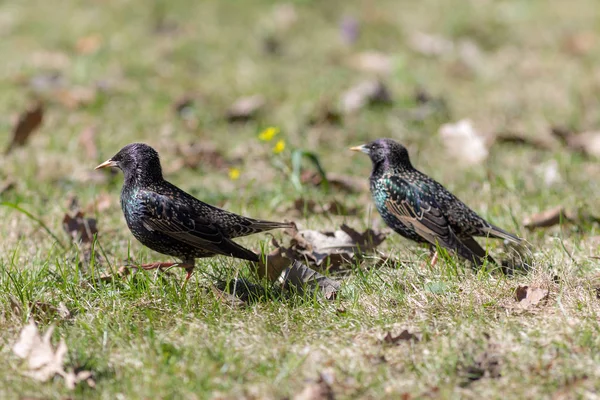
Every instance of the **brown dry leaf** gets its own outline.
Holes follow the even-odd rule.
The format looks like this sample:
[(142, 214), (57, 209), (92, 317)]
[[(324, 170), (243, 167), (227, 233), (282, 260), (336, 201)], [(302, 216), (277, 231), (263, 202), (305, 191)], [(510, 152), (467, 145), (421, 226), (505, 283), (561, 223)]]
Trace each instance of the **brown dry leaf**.
[(229, 122), (244, 122), (255, 118), (262, 108), (265, 106), (266, 102), (264, 96), (260, 95), (252, 95), (254, 96), (243, 97), (235, 101), (227, 110), (226, 117)]
[(207, 141), (203, 141), (199, 142), (193, 142), (186, 145), (178, 146), (176, 150), (178, 155), (181, 157), (178, 164), (176, 166), (194, 169), (198, 168), (201, 164), (202, 167), (210, 167), (221, 170), (227, 169), (231, 164), (222, 154), (214, 143)]
[(305, 287), (313, 290), (317, 290), (324, 295), (326, 299), (330, 300), (334, 299), (340, 288), (340, 283), (333, 280), (318, 273), (295, 259), (296, 255), (288, 248), (283, 247), (274, 239), (272, 239), (272, 245), (277, 248), (266, 257), (266, 262), (260, 261), (257, 266), (257, 273), (260, 278), (266, 277), (272, 282), (276, 281), (284, 270), (286, 270), (283, 280), (284, 284), (284, 288), (294, 287), (298, 292), (302, 293)]
[(392, 71), (393, 65), (391, 57), (389, 55), (376, 51), (364, 51), (366, 52), (357, 53), (350, 57), (348, 63), (351, 67), (360, 71), (374, 73), (382, 75), (389, 75)]
[(523, 226), (528, 229), (532, 230), (538, 228), (542, 228), (549, 227), (553, 226), (557, 224), (562, 220), (567, 220), (566, 211), (564, 206), (560, 205), (553, 208), (546, 210), (542, 212), (531, 215), (527, 217), (523, 220)]
[(419, 338), (405, 329), (397, 336), (393, 336), (391, 332), (387, 332), (387, 333), (383, 339), (383, 342), (387, 344), (397, 344), (402, 341), (407, 341), (418, 342)]
[(566, 143), (569, 148), (574, 151), (579, 152), (585, 155), (595, 157), (600, 157), (600, 131), (589, 131), (570, 135), (566, 137)]
[(327, 376), (320, 374), (319, 379), (315, 382), (310, 383), (300, 392), (296, 394), (291, 398), (294, 400), (335, 400), (335, 395), (331, 386), (333, 384)]
[(358, 111), (366, 106), (381, 104), (391, 104), (392, 102), (391, 95), (386, 85), (382, 82), (378, 80), (368, 80), (360, 83), (343, 93), (340, 99), (340, 108), (344, 114), (350, 114)]
[(548, 290), (543, 288), (526, 286), (518, 286), (515, 293), (516, 299), (519, 303), (522, 308), (529, 308), (535, 306), (541, 302), (541, 301), (546, 300), (549, 294)]
[(462, 164), (467, 165), (477, 165), (486, 160), (489, 154), (486, 137), (482, 133), (477, 131), (474, 127), (471, 120), (467, 119), (463, 119), (455, 123), (447, 123), (440, 126), (439, 133), (443, 141), (447, 151), (453, 158)]
[(302, 293), (306, 287), (312, 290), (318, 290), (328, 300), (334, 300), (341, 286), (340, 283), (325, 276), (315, 271), (299, 261), (295, 260), (290, 268), (288, 268), (284, 277), (284, 288), (294, 287), (298, 292)]
[(334, 102), (327, 98), (319, 101), (309, 115), (307, 123), (309, 126), (332, 125), (340, 125), (342, 122), (342, 115), (339, 110), (333, 103)]
[(8, 178), (1, 182), (0, 183), (0, 195), (2, 195), (9, 191), (14, 189), (16, 187), (16, 183), (13, 179), (9, 178)]
[(73, 389), (79, 381), (91, 379), (91, 372), (87, 371), (82, 371), (73, 377), (70, 375), (74, 372), (66, 372), (63, 366), (65, 357), (68, 350), (67, 346), (63, 339), (60, 340), (58, 347), (54, 350), (50, 341), (54, 328), (52, 325), (41, 338), (37, 326), (32, 319), (21, 331), (18, 341), (14, 344), (13, 349), (14, 354), (21, 358), (26, 360), (28, 369), (25, 375), (42, 382), (48, 381), (56, 375), (62, 375), (68, 388)]
[(98, 231), (95, 218), (85, 218), (83, 211), (77, 211), (73, 216), (67, 213), (64, 215), (63, 222), (63, 228), (68, 235), (76, 242), (87, 243), (92, 243), (94, 235), (98, 233)]
[(287, 209), (288, 212), (295, 212), (300, 215), (311, 214), (320, 214), (341, 215), (345, 216), (356, 215), (358, 210), (355, 206), (351, 208), (347, 207), (337, 200), (332, 200), (322, 205), (311, 199), (298, 198), (294, 202), (292, 206)]
[(580, 133), (576, 133), (562, 126), (553, 126), (551, 129), (551, 134), (564, 144), (571, 150), (588, 156), (596, 157), (600, 157), (600, 131), (589, 131)]
[(102, 43), (102, 36), (95, 34), (94, 35), (90, 35), (82, 37), (78, 39), (76, 45), (76, 49), (79, 54), (91, 54), (96, 52), (101, 47)]
[(567, 35), (563, 40), (562, 47), (564, 51), (575, 56), (583, 56), (588, 54), (597, 47), (598, 43), (598, 39), (596, 33), (592, 31), (583, 31)]
[(93, 160), (97, 159), (98, 153), (96, 144), (95, 139), (97, 130), (95, 126), (89, 126), (83, 130), (79, 136), (78, 141), (80, 146), (83, 147), (86, 157), (87, 158)]
[(220, 302), (229, 307), (234, 308), (245, 308), (248, 304), (247, 302), (241, 299), (237, 296), (233, 295), (222, 290), (213, 285), (212, 284), (211, 289), (213, 294)]
[(497, 346), (489, 345), (487, 351), (484, 351), (475, 357), (473, 364), (467, 366), (461, 371), (464, 376), (465, 380), (460, 384), (462, 387), (466, 387), (472, 383), (485, 377), (496, 379), (501, 377), (501, 361), (500, 356), (497, 350)]
[(499, 143), (508, 144), (512, 144), (522, 146), (529, 146), (536, 149), (545, 150), (552, 150), (554, 147), (551, 142), (539, 138), (531, 137), (519, 132), (514, 132), (504, 131), (496, 134), (495, 137), (495, 142)]
[(72, 110), (76, 109), (80, 107), (89, 105), (95, 101), (98, 93), (97, 89), (93, 87), (76, 86), (68, 88), (60, 89), (55, 91), (54, 95), (56, 100), (64, 106)]
[(44, 110), (44, 106), (41, 101), (37, 101), (21, 114), (13, 130), (12, 140), (5, 151), (5, 155), (11, 152), (14, 148), (24, 146), (31, 135), (34, 132), (39, 128), (43, 120)]
[[(124, 280), (131, 272), (132, 268), (129, 266), (120, 266), (116, 272), (106, 272), (100, 275), (98, 278), (99, 281), (109, 283), (114, 281), (118, 278)], [(93, 281), (89, 280), (84, 283), (88, 285), (93, 283)]]
[[(369, 192), (369, 188), (368, 179), (360, 178), (354, 176), (334, 173), (328, 173), (327, 178), (330, 188), (351, 193)], [(315, 186), (318, 186), (322, 184), (322, 178), (318, 173), (308, 170), (303, 172), (300, 179), (303, 184), (311, 184)]]
[[(57, 307), (49, 303), (38, 301), (33, 302), (29, 302), (28, 308), (32, 315), (37, 316), (51, 318), (58, 316), (63, 319), (68, 319), (71, 315), (71, 313), (63, 302), (60, 302)], [(11, 295), (10, 298), (11, 309), (15, 315), (21, 316), (24, 314), (22, 308), (20, 301), (15, 297)]]
[(273, 9), (272, 16), (274, 22), (278, 30), (285, 31), (289, 29), (297, 22), (298, 18), (295, 6), (291, 3), (276, 4)]
[(361, 234), (348, 226), (344, 224), (336, 231), (328, 231), (300, 230), (296, 228), (288, 229), (284, 232), (292, 237), (289, 250), (291, 250), (295, 259), (305, 259), (310, 263), (318, 267), (340, 268), (344, 264), (350, 263), (358, 256), (372, 251), (385, 240), (386, 234), (368, 229)]
[(455, 51), (454, 42), (442, 36), (433, 34), (428, 34), (421, 32), (415, 32), (410, 35), (408, 42), (409, 47), (414, 51), (427, 56), (440, 56), (449, 54)]

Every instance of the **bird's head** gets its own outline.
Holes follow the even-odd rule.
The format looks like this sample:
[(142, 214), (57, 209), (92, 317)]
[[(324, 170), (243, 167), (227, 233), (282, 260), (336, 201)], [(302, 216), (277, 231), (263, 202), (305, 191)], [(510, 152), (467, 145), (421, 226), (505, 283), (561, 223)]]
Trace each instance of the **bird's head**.
[(124, 147), (115, 155), (95, 168), (96, 169), (111, 167), (115, 167), (122, 170), (127, 178), (148, 177), (155, 179), (162, 179), (162, 172), (158, 153), (151, 147), (143, 143), (132, 143)]
[(374, 166), (382, 165), (381, 164), (400, 167), (412, 167), (407, 149), (401, 144), (391, 139), (378, 139), (369, 143), (349, 148), (354, 151), (361, 151), (369, 156)]

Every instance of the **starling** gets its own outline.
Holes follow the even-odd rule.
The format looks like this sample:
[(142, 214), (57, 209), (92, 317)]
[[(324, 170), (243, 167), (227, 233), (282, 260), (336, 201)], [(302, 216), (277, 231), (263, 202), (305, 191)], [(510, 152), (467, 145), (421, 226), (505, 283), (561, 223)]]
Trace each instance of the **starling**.
[(370, 143), (350, 148), (368, 154), (374, 166), (370, 178), (370, 188), (376, 207), (386, 224), (402, 236), (420, 243), (427, 243), (434, 246), (438, 245), (454, 252), (478, 266), (482, 265), (485, 260), (495, 262), (476, 241), (473, 237), (488, 237), (504, 239), (517, 244), (521, 243), (521, 239), (489, 223), (477, 214), (439, 183), (416, 169), (411, 164), (407, 149), (400, 144), (390, 139), (379, 139)]
[(124, 182), (121, 193), (121, 206), (128, 226), (134, 237), (144, 245), (155, 251), (181, 259), (182, 263), (154, 263), (141, 265), (145, 269), (164, 268), (176, 265), (182, 267), (187, 271), (186, 282), (192, 274), (196, 258), (224, 255), (256, 262), (260, 261), (258, 255), (234, 242), (233, 238), (244, 236), (277, 228), (291, 228), (291, 223), (272, 222), (244, 217), (207, 204), (199, 200), (163, 179), (158, 153), (151, 147), (142, 143), (133, 143), (124, 147), (114, 156), (95, 168), (116, 167), (124, 172)]

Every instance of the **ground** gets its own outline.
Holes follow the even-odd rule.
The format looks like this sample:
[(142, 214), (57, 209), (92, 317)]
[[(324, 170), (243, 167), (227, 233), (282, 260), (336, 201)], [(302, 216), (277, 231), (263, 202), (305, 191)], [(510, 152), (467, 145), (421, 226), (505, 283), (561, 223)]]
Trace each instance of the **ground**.
[[(413, 1), (293, 1), (288, 4), (266, 1), (33, 1), (0, 4), (0, 52), (3, 56), (0, 78), (1, 149), (9, 145), (13, 124), (35, 95), (45, 100), (43, 123), (24, 146), (0, 157), (0, 182), (14, 181), (13, 187), (0, 193), (0, 398), (291, 398), (319, 382), (337, 398), (598, 398), (600, 368), (598, 237), (598, 161), (567, 148), (551, 135), (553, 126), (577, 132), (596, 130), (600, 123), (599, 14), (596, 0)], [(103, 283), (92, 279), (128, 262), (171, 261), (136, 243), (125, 225), (118, 201), (122, 175), (94, 174), (90, 170), (132, 141), (145, 141), (159, 150), (168, 179), (205, 201), (245, 215), (274, 220), (294, 219), (304, 229), (331, 230), (345, 222), (356, 229), (384, 229), (366, 191), (353, 193), (294, 183), (291, 158), (293, 150), (306, 150), (316, 155), (325, 171), (368, 180), (370, 160), (346, 149), (379, 137), (392, 137), (407, 145), (415, 165), (445, 185), (491, 222), (526, 239), (532, 251), (530, 270), (508, 275), (487, 268), (478, 272), (451, 256), (428, 268), (429, 252), (393, 234), (377, 249), (393, 258), (381, 266), (376, 256), (356, 263), (341, 277), (342, 288), (333, 302), (306, 295), (281, 296), (274, 292), (240, 309), (220, 300), (209, 287), (219, 277), (239, 276), (258, 282), (244, 262), (226, 258), (200, 260), (193, 280), (182, 290), (183, 271), (171, 270), (166, 274), (142, 273)], [(25, 367), (11, 349), (31, 316), (43, 332), (54, 324), (53, 344), (63, 337), (69, 349), (64, 365), (93, 371), (95, 389), (82, 382), (71, 392), (60, 378), (40, 383), (25, 375)], [(495, 141), (485, 162), (467, 165), (456, 160), (437, 132), (441, 124), (468, 118), (488, 139), (507, 132), (544, 144), (532, 146)], [(98, 225), (98, 263), (79, 263), (79, 252), (61, 226), (73, 195)], [(342, 116), (339, 124), (312, 120), (337, 107), (340, 96), (361, 81), (378, 77), (390, 92), (391, 104), (368, 106)], [(324, 204), (334, 199), (359, 210), (356, 215), (291, 214), (289, 207), (301, 196)], [(556, 226), (530, 231), (522, 226), (526, 217), (557, 205), (577, 216)], [(246, 122), (228, 122), (227, 109), (237, 98), (259, 94), (266, 101), (259, 114)], [(182, 165), (181, 149), (192, 143), (213, 147), (225, 160)], [(354, 56), (373, 50), (389, 57), (378, 73), (357, 68)], [(515, 292), (524, 285), (548, 294), (535, 305), (517, 301)], [(239, 241), (250, 248), (271, 248), (270, 235), (257, 235)], [(414, 95), (419, 89), (436, 99), (428, 115)], [(272, 142), (261, 141), (257, 135), (270, 125), (281, 130)], [(489, 240), (487, 249), (498, 258), (505, 255), (502, 242)], [(433, 50), (418, 42), (418, 32), (433, 36)], [(285, 149), (276, 155), (272, 150), (278, 140), (285, 140)], [(304, 171), (316, 170), (312, 163), (304, 160)], [(281, 241), (289, 240), (280, 232), (272, 233)], [(56, 311), (62, 302), (69, 313)]]

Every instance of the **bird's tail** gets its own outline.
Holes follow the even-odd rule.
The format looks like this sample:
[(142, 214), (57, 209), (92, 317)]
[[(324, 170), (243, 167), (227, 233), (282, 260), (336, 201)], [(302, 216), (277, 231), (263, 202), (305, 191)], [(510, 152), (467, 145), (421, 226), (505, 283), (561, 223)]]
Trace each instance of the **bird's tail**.
[(507, 240), (518, 245), (520, 245), (523, 243), (523, 239), (520, 238), (515, 235), (508, 232), (500, 228), (493, 225), (492, 224), (490, 228), (488, 231), (488, 236), (496, 238), (503, 239)]
[(256, 233), (258, 233), (275, 229), (286, 229), (295, 227), (295, 222), (278, 222), (262, 220), (257, 220), (251, 219), (250, 224), (246, 226), (244, 230), (239, 232), (236, 236), (244, 236)]

